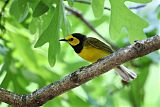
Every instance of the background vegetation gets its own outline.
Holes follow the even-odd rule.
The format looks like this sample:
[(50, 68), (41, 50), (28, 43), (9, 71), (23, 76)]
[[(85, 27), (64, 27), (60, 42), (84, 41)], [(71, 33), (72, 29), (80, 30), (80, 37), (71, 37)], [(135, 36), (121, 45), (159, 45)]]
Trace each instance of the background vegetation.
[[(105, 42), (107, 41), (119, 47), (123, 47), (131, 43), (135, 40), (140, 40), (160, 33), (160, 4), (159, 0), (129, 0), (125, 2), (127, 0), (87, 0), (83, 1), (75, 0), (69, 0), (65, 1), (59, 0), (0, 0), (0, 75), (0, 87), (16, 93), (23, 94), (29, 93), (50, 83), (60, 79), (69, 73), (72, 72), (82, 66), (90, 64), (79, 57), (68, 44), (62, 43), (60, 44), (58, 40), (66, 36), (71, 33), (77, 32), (98, 38)], [(124, 64), (138, 73), (138, 78), (129, 85), (124, 85), (121, 81), (120, 77), (113, 72), (109, 72), (92, 80), (87, 83), (64, 94), (50, 101), (43, 105), (45, 107), (132, 107), (159, 107), (160, 103), (160, 83), (159, 85), (160, 77), (160, 50), (146, 56)], [(3, 107), (10, 106), (1, 102), (0, 106)], [(141, 4), (146, 3), (148, 4)]]

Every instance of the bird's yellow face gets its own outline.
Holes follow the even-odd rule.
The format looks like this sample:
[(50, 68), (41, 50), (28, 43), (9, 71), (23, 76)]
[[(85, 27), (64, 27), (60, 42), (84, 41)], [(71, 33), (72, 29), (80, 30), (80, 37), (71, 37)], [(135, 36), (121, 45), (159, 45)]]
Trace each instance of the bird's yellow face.
[(72, 47), (76, 53), (80, 53), (83, 48), (83, 45), (85, 41), (87, 38), (86, 36), (79, 33), (74, 33), (69, 35), (63, 39), (58, 40), (60, 41), (64, 41), (69, 43)]
[(65, 38), (65, 39), (70, 45), (75, 46), (79, 44), (80, 42), (80, 40), (75, 37), (74, 37), (71, 35), (70, 35)]

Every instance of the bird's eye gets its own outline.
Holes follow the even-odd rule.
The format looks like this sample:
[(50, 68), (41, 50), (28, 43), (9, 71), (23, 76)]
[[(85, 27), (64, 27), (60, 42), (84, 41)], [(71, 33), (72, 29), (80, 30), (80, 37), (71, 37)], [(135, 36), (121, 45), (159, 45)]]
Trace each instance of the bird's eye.
[(69, 41), (73, 41), (73, 38), (70, 38)]

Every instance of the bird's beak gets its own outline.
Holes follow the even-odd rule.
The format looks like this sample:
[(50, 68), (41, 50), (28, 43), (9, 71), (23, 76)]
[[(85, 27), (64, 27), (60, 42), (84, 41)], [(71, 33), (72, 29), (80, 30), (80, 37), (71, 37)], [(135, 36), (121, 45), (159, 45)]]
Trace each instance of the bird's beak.
[(58, 41), (68, 41), (65, 39), (61, 39)]

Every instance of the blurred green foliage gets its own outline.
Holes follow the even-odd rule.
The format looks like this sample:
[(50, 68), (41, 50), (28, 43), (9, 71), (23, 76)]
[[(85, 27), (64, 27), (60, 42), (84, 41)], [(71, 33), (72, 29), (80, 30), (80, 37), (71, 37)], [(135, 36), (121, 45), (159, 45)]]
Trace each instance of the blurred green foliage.
[[(60, 0), (0, 0), (0, 75), (0, 88), (4, 88), (13, 92), (21, 94), (27, 94), (50, 83), (58, 80), (62, 78), (66, 75), (78, 69), (78, 68), (90, 64), (78, 56), (68, 44), (62, 43), (61, 46), (58, 40), (71, 33), (75, 32), (79, 32), (87, 35), (96, 37), (105, 42), (85, 25), (82, 21), (69, 11), (65, 10), (65, 6), (69, 6), (70, 8), (74, 8), (82, 14), (85, 19), (93, 25), (93, 26), (104, 38), (109, 40), (121, 47), (128, 45), (132, 41), (142, 39), (146, 36), (150, 37), (160, 33), (160, 8), (158, 0), (151, 2), (148, 0), (128, 0), (129, 2), (125, 2), (126, 0), (104, 0), (100, 1), (96, 0), (91, 1), (87, 0), (80, 2), (80, 0), (68, 0), (64, 1)], [(50, 101), (43, 105), (45, 107), (159, 107), (160, 103), (160, 83), (159, 85), (160, 77), (160, 51), (157, 51), (146, 56), (136, 59), (133, 61), (126, 63), (127, 66), (137, 72), (139, 78), (127, 85), (122, 84), (120, 77), (113, 72), (109, 72), (98, 77), (81, 86), (74, 89)], [(136, 3), (149, 3), (144, 7), (133, 10), (129, 10), (127, 7), (140, 5)], [(111, 11), (103, 10), (104, 7), (111, 7)], [(1, 102), (0, 106), (5, 107), (10, 106)], [(110, 37), (111, 33), (112, 40)], [(6, 5), (4, 9), (2, 8)]]

